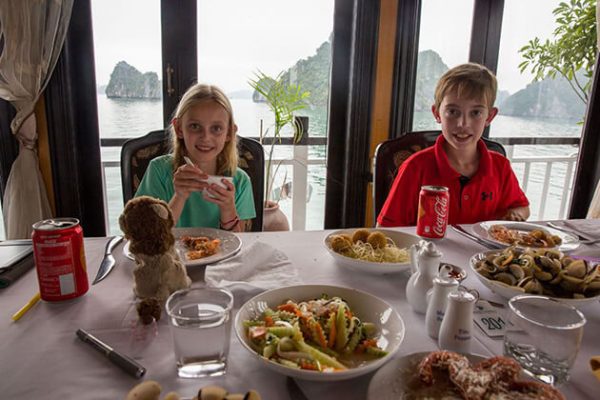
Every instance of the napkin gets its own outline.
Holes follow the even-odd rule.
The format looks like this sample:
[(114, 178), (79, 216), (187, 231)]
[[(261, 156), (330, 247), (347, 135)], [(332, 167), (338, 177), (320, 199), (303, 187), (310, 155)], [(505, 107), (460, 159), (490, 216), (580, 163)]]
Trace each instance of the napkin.
[(590, 360), (590, 366), (592, 370), (593, 373), (598, 380), (600, 380), (600, 356), (593, 356)]
[(205, 282), (210, 285), (217, 286), (225, 286), (241, 295), (250, 295), (270, 289), (302, 283), (297, 270), (291, 263), (285, 254), (279, 250), (261, 241), (256, 241), (249, 246), (236, 256), (222, 263), (207, 266), (205, 274)]
[(568, 220), (563, 222), (563, 225), (576, 231), (582, 233), (582, 235), (590, 239), (600, 239), (600, 219), (583, 219), (579, 220)]

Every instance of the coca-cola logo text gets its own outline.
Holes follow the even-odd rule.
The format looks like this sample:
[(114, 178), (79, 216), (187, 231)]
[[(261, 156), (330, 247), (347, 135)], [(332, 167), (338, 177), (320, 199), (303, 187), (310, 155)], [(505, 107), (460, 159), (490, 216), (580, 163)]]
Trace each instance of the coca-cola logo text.
[(447, 222), (448, 212), (448, 199), (449, 198), (445, 197), (435, 196), (434, 212), (436, 213), (435, 224), (433, 228), (434, 232), (441, 237), (444, 235)]

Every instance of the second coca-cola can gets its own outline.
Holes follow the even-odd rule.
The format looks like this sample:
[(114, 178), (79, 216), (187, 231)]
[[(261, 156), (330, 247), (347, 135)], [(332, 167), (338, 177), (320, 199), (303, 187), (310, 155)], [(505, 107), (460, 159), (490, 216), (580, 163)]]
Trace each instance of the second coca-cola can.
[(86, 293), (89, 287), (83, 241), (83, 232), (78, 220), (74, 218), (55, 218), (37, 222), (33, 226), (32, 241), (41, 299), (52, 302), (74, 299)]
[(444, 237), (448, 221), (449, 209), (449, 192), (447, 187), (441, 186), (422, 186), (419, 197), (419, 202), (416, 232), (418, 236), (431, 239), (439, 239)]

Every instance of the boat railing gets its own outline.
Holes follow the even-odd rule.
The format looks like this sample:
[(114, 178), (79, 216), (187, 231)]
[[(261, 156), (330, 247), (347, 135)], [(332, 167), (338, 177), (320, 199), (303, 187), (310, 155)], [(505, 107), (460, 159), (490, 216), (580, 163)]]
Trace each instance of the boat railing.
[[(540, 220), (547, 219), (562, 219), (567, 217), (572, 190), (574, 172), (577, 159), (577, 150), (566, 156), (514, 156), (515, 147), (523, 145), (545, 146), (560, 145), (573, 145), (576, 150), (581, 139), (572, 137), (517, 138), (509, 137), (493, 137), (493, 139), (504, 145), (522, 187), (531, 202), (532, 219)], [(286, 216), (291, 220), (291, 230), (305, 230), (307, 218), (307, 199), (310, 187), (308, 170), (309, 166), (325, 166), (327, 160), (323, 157), (310, 157), (309, 146), (327, 146), (327, 137), (311, 137), (307, 131), (300, 141), (296, 143), (290, 136), (275, 140), (271, 137), (261, 138), (256, 137), (253, 139), (262, 140), (263, 146), (269, 146), (274, 142), (276, 146), (291, 146), (292, 150), (287, 158), (274, 157), (271, 165), (272, 171), (279, 166), (291, 166), (293, 187), (291, 214)], [(120, 168), (119, 161), (106, 161), (102, 163), (106, 187), (120, 187), (120, 182), (110, 182), (111, 179), (121, 179), (119, 174), (106, 174), (107, 168)], [(122, 206), (122, 197), (119, 204), (108, 204), (105, 187), (105, 205), (108, 225), (113, 229), (118, 229), (116, 222), (118, 215), (111, 215)], [(101, 138), (101, 147), (120, 147), (129, 138)], [(533, 165), (544, 168), (541, 181), (538, 175), (532, 175)], [(558, 206), (548, 201), (551, 196), (558, 200)], [(561, 185), (551, 184), (558, 179)], [(114, 192), (110, 201), (115, 203)]]

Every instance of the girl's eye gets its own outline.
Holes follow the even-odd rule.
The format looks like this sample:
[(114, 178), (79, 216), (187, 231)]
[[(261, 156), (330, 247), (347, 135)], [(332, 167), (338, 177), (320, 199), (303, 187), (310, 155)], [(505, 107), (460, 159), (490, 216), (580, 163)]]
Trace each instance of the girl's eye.
[(211, 127), (211, 131), (216, 134), (219, 134), (223, 132), (224, 130), (223, 126), (219, 125), (216, 125)]
[(196, 123), (190, 123), (189, 126), (190, 129), (193, 130), (199, 130), (200, 128), (200, 124)]

